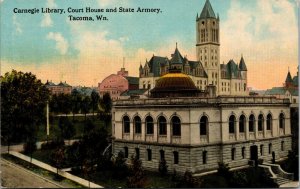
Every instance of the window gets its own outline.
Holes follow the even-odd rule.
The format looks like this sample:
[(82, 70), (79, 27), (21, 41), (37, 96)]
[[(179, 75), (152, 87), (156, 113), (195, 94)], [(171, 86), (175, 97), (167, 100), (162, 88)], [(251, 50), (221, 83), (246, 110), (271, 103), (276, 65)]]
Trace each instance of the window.
[(128, 158), (128, 147), (124, 147), (124, 154), (125, 158)]
[(244, 115), (241, 115), (239, 121), (239, 131), (240, 133), (244, 133), (245, 131), (245, 127), (246, 119)]
[(204, 164), (208, 163), (207, 162), (207, 151), (203, 151), (202, 154), (203, 165)]
[(151, 149), (147, 149), (147, 158), (148, 156), (147, 160), (150, 161), (152, 160), (152, 150)]
[(158, 119), (159, 131), (159, 135), (167, 135), (167, 128), (166, 119), (162, 116), (161, 115)]
[(249, 132), (254, 132), (255, 119), (254, 115), (250, 115), (249, 120)]
[(174, 116), (171, 121), (173, 136), (181, 136), (181, 123), (180, 119), (176, 116)]
[(269, 114), (267, 116), (267, 128), (265, 129), (270, 130), (271, 130), (272, 122), (272, 116), (273, 115)]
[(207, 130), (208, 122), (208, 118), (206, 116), (202, 116), (200, 120), (200, 135), (207, 135)]
[(236, 149), (234, 148), (232, 148), (231, 151), (231, 160), (235, 160), (235, 153)]
[(270, 142), (269, 147), (268, 153), (271, 154), (272, 152), (272, 142), (271, 144)]
[(130, 120), (128, 116), (124, 116), (123, 119), (123, 123), (124, 133), (130, 133)]
[(135, 131), (136, 134), (141, 134), (141, 121), (140, 117), (136, 116), (134, 119), (134, 123)]
[(282, 141), (281, 144), (281, 151), (285, 151), (284, 150), (285, 145), (284, 147), (284, 141)]
[(245, 147), (242, 147), (242, 159), (245, 159)]
[(262, 157), (263, 155), (263, 147), (265, 146), (261, 145), (260, 146), (260, 153)]
[(258, 117), (258, 131), (262, 131), (263, 129), (264, 118), (262, 114), (261, 113)]
[(279, 117), (279, 128), (282, 129), (284, 128), (285, 122), (285, 118), (283, 113), (281, 113)]
[(173, 152), (174, 160), (174, 164), (178, 164), (179, 162), (179, 153), (176, 151)]
[(164, 160), (165, 158), (165, 154), (163, 150), (160, 150), (160, 160)]
[(140, 153), (139, 148), (135, 148), (135, 156), (138, 160), (140, 157)]
[(154, 133), (153, 129), (154, 131), (153, 124), (153, 118), (151, 116), (147, 116), (149, 117), (146, 117), (146, 134), (153, 134)]
[(236, 120), (234, 115), (231, 115), (229, 119), (229, 133), (234, 133), (235, 131), (235, 124)]

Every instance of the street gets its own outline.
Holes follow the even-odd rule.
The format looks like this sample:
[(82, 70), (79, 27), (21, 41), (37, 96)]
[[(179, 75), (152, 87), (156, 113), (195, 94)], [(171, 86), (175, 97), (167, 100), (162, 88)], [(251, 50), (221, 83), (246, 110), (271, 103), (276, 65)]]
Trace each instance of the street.
[(10, 163), (5, 160), (1, 159), (1, 174), (0, 172), (1, 178), (1, 189), (2, 187), (15, 188), (37, 188), (41, 187), (46, 188), (59, 188), (63, 187), (47, 179), (37, 175), (19, 166)]

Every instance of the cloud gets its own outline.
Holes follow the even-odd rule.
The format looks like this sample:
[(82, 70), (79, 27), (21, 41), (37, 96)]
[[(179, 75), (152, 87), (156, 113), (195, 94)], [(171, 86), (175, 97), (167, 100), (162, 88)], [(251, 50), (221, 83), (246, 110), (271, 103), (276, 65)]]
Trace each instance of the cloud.
[[(41, 22), (41, 27), (51, 27), (53, 26), (53, 22), (51, 18), (50, 14), (44, 14), (43, 18)], [(55, 0), (48, 0), (46, 4), (46, 7), (49, 8), (56, 8), (57, 6), (54, 1)]]
[(119, 40), (119, 41), (124, 42), (129, 41), (129, 37), (125, 36), (124, 37), (120, 37)]
[(21, 25), (18, 20), (16, 15), (14, 13), (13, 18), (13, 24), (15, 27), (15, 31), (17, 34), (17, 35), (22, 33), (23, 32), (21, 28)]
[(52, 27), (53, 23), (53, 22), (51, 18), (50, 14), (44, 14), (44, 16), (41, 23), (41, 27)]
[[(296, 69), (297, 57), (298, 57), (297, 52), (298, 48), (297, 44), (298, 38), (298, 32), (296, 15), (294, 9), (294, 2), (273, 0), (263, 1), (256, 1), (256, 6), (248, 9), (242, 6), (240, 1), (233, 0), (227, 13), (228, 17), (227, 20), (220, 22), (221, 51), (221, 62), (225, 61), (226, 64), (232, 58), (237, 62), (239, 62), (240, 58), (243, 53), (248, 69), (248, 77), (249, 85), (261, 89), (280, 85), (284, 82), (288, 66)], [(277, 67), (275, 72), (273, 68)], [(277, 75), (273, 75), (276, 71)]]
[(68, 49), (69, 46), (67, 41), (64, 38), (61, 33), (49, 32), (47, 36), (47, 39), (50, 39), (56, 41), (56, 49), (59, 50), (60, 54), (63, 55), (67, 53)]
[(0, 3), (3, 3), (4, 1), (5, 0), (0, 0)]

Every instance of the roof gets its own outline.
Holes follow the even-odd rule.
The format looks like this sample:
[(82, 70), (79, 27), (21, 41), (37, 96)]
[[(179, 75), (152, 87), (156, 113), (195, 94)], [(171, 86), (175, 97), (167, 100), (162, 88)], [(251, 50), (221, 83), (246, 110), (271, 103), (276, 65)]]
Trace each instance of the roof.
[(127, 96), (138, 95), (142, 95), (148, 90), (146, 89), (138, 89), (136, 90), (128, 90), (123, 92), (120, 96)]
[(243, 71), (247, 71), (247, 68), (243, 57), (242, 55), (239, 65), (239, 70)]
[(298, 89), (293, 89), (291, 90), (290, 91), (291, 95), (294, 96), (299, 96), (299, 92)]
[(184, 59), (180, 53), (177, 47), (177, 45), (174, 53), (173, 55), (172, 53), (172, 57), (170, 61), (171, 63), (172, 64), (183, 64), (184, 60)]
[(160, 75), (160, 64), (164, 64), (168, 62), (168, 59), (165, 57), (153, 56), (149, 62), (148, 64), (150, 69), (150, 72), (154, 74), (154, 77), (159, 77)]
[(238, 65), (232, 60), (230, 60), (227, 64), (226, 66), (227, 70), (227, 77), (230, 78), (237, 78), (238, 76)]
[(49, 81), (48, 80), (45, 84), (45, 85), (52, 86), (56, 86), (53, 82)]
[(289, 70), (285, 81), (287, 83), (292, 83), (293, 81)]
[(298, 79), (299, 81), (298, 75), (294, 77), (293, 80), (293, 84), (294, 86), (298, 86)]
[(70, 85), (65, 82), (63, 82), (65, 83), (61, 82), (57, 85), (59, 86), (68, 87), (72, 87)]
[(286, 89), (283, 87), (273, 87), (272, 89), (268, 89), (265, 93), (265, 95), (285, 95), (285, 94), (287, 90), (288, 89)]
[(128, 83), (134, 85), (138, 85), (139, 83), (139, 78), (138, 77), (134, 77), (126, 76), (128, 77), (124, 77), (128, 80)]
[(200, 15), (200, 19), (212, 18), (216, 18), (215, 14), (209, 0), (206, 0), (206, 2), (204, 6)]

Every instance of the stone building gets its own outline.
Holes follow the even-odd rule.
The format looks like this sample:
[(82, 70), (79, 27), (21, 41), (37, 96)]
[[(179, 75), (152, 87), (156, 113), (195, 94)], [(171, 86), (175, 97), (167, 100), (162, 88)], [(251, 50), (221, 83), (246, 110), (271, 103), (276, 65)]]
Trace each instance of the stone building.
[(113, 101), (114, 100), (120, 99), (120, 95), (124, 92), (128, 90), (134, 90), (138, 89), (139, 85), (139, 78), (137, 77), (132, 77), (128, 76), (128, 71), (125, 70), (125, 68), (121, 68), (121, 70), (116, 74), (112, 74), (105, 78), (102, 82), (98, 84), (98, 88), (100, 95), (101, 96), (102, 96), (106, 93), (109, 93)]
[(71, 94), (72, 89), (72, 85), (71, 87), (70, 85), (65, 82), (67, 81), (63, 82), (65, 83), (61, 82), (58, 84), (57, 85), (52, 82), (47, 80), (46, 84), (44, 85), (51, 91), (49, 92), (53, 95), (66, 94)]
[(156, 86), (156, 81), (162, 76), (168, 72), (169, 68), (177, 68), (181, 70), (181, 72), (187, 74), (194, 82), (197, 88), (205, 91), (207, 86), (212, 85), (216, 87), (216, 95), (248, 95), (249, 93), (247, 86), (247, 67), (243, 55), (238, 63), (234, 62), (234, 60), (229, 60), (227, 64), (220, 64), (220, 21), (219, 16), (216, 16), (210, 3), (209, 0), (207, 0), (201, 13), (202, 14), (196, 16), (196, 53), (197, 61), (188, 60), (187, 56), (183, 57), (176, 46), (175, 52), (171, 55), (171, 59), (159, 56), (153, 56), (150, 60), (145, 62), (144, 66), (140, 65), (139, 72), (140, 75), (139, 88), (148, 89), (152, 89)]
[(122, 150), (127, 158), (133, 155), (141, 159), (146, 169), (157, 171), (160, 160), (165, 159), (167, 163), (169, 172), (175, 170), (182, 173), (188, 170), (195, 172), (203, 172), (217, 169), (219, 162), (228, 163), (230, 167), (238, 167), (248, 165), (250, 160), (257, 162), (258, 158), (270, 162), (273, 152), (276, 160), (286, 157), (291, 146), (290, 101), (286, 99), (279, 99), (275, 97), (257, 96), (249, 96), (247, 89), (247, 68), (243, 56), (237, 65), (232, 59), (226, 64), (219, 65), (219, 18), (215, 16), (209, 0), (207, 0), (200, 16), (197, 16), (197, 61), (190, 61), (181, 55), (177, 47), (171, 58), (153, 56), (149, 62), (147, 61), (144, 67), (140, 65), (140, 88), (147, 89), (150, 93), (149, 98), (133, 98), (114, 101), (112, 111), (112, 150), (115, 155)]
[[(145, 99), (137, 99), (119, 100), (114, 102), (112, 112), (113, 151), (114, 155), (121, 151), (125, 152), (126, 157), (133, 155), (138, 156), (143, 162), (143, 166), (147, 169), (158, 170), (159, 161), (163, 158), (166, 160), (170, 170), (176, 169), (179, 173), (188, 170), (195, 172), (199, 172), (206, 171), (218, 168), (218, 162), (228, 163), (230, 167), (235, 167), (247, 165), (249, 160), (263, 159), (270, 162), (274, 151), (276, 160), (287, 156), (288, 152), (291, 148), (290, 105), (288, 99), (276, 99), (275, 97), (225, 96), (211, 97), (206, 94), (201, 92), (203, 97), (199, 96), (199, 91), (195, 90), (195, 86), (188, 76), (183, 74), (179, 76), (177, 73), (170, 73), (159, 79), (160, 86), (160, 90), (168, 91), (172, 82), (170, 80), (176, 81), (179, 87), (172, 98), (165, 95), (160, 94), (158, 98), (156, 94), (157, 88), (151, 90), (151, 98)], [(183, 82), (187, 87), (181, 87)]]

